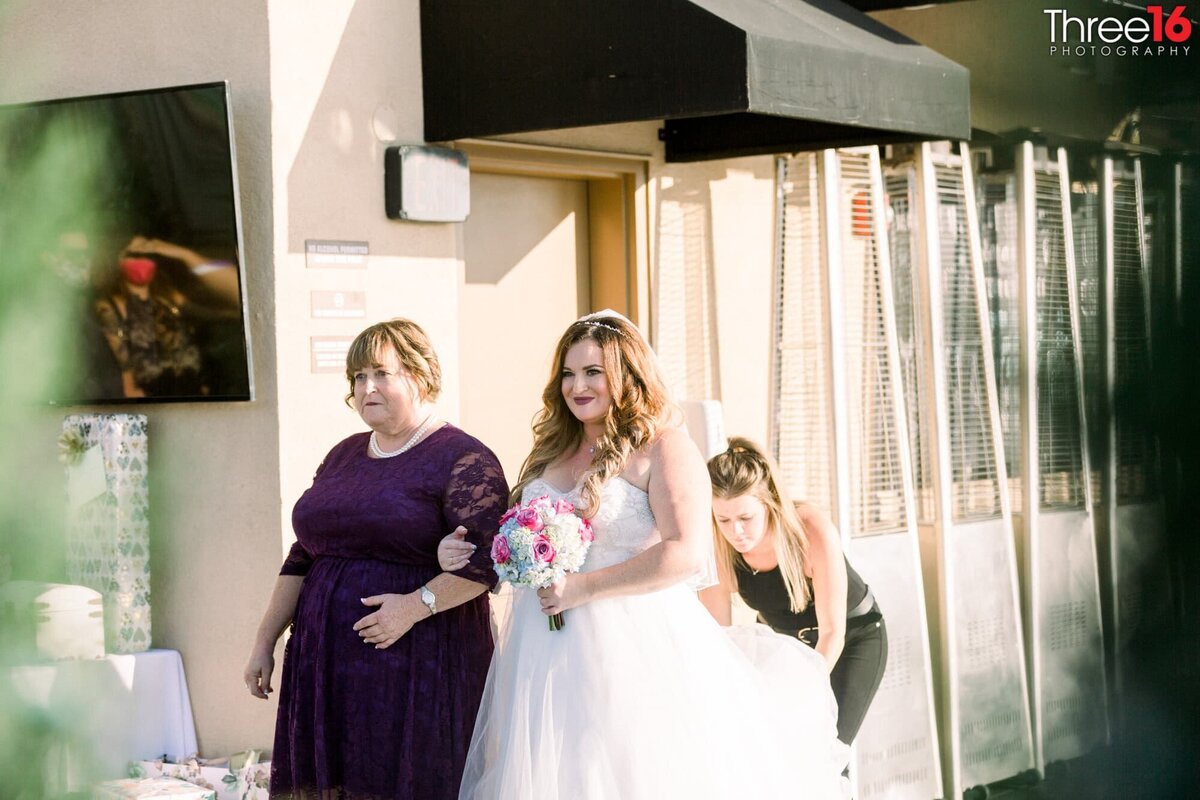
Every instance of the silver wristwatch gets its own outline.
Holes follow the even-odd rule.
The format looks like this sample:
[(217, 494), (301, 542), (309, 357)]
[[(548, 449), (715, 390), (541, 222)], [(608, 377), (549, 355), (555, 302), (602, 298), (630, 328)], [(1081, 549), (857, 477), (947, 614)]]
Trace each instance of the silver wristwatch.
[(424, 584), (420, 589), (420, 600), (426, 605), (430, 611), (431, 615), (437, 614), (436, 601), (436, 597), (432, 591)]

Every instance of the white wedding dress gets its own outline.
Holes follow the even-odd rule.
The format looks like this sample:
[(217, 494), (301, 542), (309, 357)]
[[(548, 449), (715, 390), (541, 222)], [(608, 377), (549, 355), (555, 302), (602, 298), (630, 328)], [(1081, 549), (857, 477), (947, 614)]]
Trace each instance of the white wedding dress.
[[(534, 590), (516, 587), (508, 620), (500, 631), (466, 765), (459, 800), (728, 800), (732, 798), (844, 799), (848, 785), (841, 775), (849, 750), (836, 739), (836, 707), (821, 657), (800, 642), (758, 625), (722, 629), (684, 583), (660, 591), (592, 602), (565, 612), (565, 628), (552, 633)], [(619, 477), (603, 486), (599, 513), (592, 520), (595, 536), (583, 570), (591, 571), (625, 561), (660, 540), (646, 493)], [(575, 499), (539, 479), (526, 486), (523, 501), (541, 494)]]

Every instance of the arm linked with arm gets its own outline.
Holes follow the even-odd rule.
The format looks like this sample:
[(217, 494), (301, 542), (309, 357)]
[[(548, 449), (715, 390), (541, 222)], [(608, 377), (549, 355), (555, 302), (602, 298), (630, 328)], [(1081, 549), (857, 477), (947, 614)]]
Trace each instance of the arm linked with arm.
[[(490, 544), (499, 526), (498, 521), (506, 506), (508, 491), (500, 464), (490, 452), (478, 451), (463, 455), (453, 467), (443, 500), (443, 513), (449, 525), (467, 528), (466, 540), (477, 546), (464, 569), (454, 574), (444, 572), (431, 579), (426, 585), (436, 598), (437, 613), (441, 613), (470, 601), (493, 586), (497, 580), (490, 557)], [(431, 610), (421, 601), (420, 590), (405, 594), (384, 594), (364, 599), (364, 604), (379, 607), (354, 625), (363, 640), (385, 649), (406, 633), (416, 623), (431, 616)]]
[(476, 546), (465, 566), (451, 574), (445, 571), (427, 584), (437, 598), (438, 611), (454, 607), (470, 600), (495, 586), (497, 579), (490, 556), (491, 542), (499, 528), (499, 519), (507, 507), (508, 489), (501, 465), (489, 451), (474, 451), (463, 455), (454, 465), (443, 503), (443, 512), (448, 525), (466, 529), (464, 541)]

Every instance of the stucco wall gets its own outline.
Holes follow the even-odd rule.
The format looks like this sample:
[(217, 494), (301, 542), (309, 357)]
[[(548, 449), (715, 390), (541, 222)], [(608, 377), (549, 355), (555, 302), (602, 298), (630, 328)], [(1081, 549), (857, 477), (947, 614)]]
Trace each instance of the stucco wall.
[[(383, 209), (383, 159), (387, 144), (422, 142), (418, 2), (349, 2), (310, 4), (301, 14), (291, 2), (271, 2), (270, 20), (275, 204), (276, 279), (274, 289), (278, 310), (279, 417), (283, 539), (291, 543), (290, 512), (295, 499), (308, 485), (319, 461), (337, 440), (364, 427), (356, 414), (341, 402), (348, 387), (342, 374), (310, 371), (310, 336), (353, 336), (367, 324), (396, 316), (411, 317), (427, 329), (446, 368), (440, 409), (449, 419), (457, 419), (457, 294), (460, 281), (459, 225), (389, 221)], [(366, 241), (371, 249), (366, 268), (307, 268), (303, 247), (306, 239)], [(366, 294), (366, 319), (312, 319), (309, 306), (312, 290), (358, 291)]]

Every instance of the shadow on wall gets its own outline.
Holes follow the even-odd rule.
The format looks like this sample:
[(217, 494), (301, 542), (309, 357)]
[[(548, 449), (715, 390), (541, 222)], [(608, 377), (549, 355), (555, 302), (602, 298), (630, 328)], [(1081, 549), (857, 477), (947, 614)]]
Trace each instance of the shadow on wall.
[(532, 177), (472, 173), (471, 178), (471, 199), (476, 220), (502, 220), (515, 209), (520, 209), (521, 224), (508, 227), (502, 236), (482, 236), (497, 231), (493, 225), (464, 225), (465, 280), (467, 284), (497, 285), (543, 243), (560, 231), (582, 246), (581, 259), (587, 260), (588, 222), (585, 214), (573, 212), (571, 208), (586, 209), (587, 189), (583, 181), (556, 180)]
[[(288, 172), (287, 248), (289, 253), (303, 253), (305, 239), (369, 241), (371, 255), (452, 258), (458, 255), (454, 228), (447, 224), (388, 221), (384, 206), (384, 151), (388, 145), (422, 143), (422, 126), (418, 3), (407, 3), (355, 3), (347, 16), (338, 47), (329, 63), (325, 83), (307, 118), (293, 122), (306, 126), (303, 138)], [(304, 107), (303, 98), (292, 107)]]

